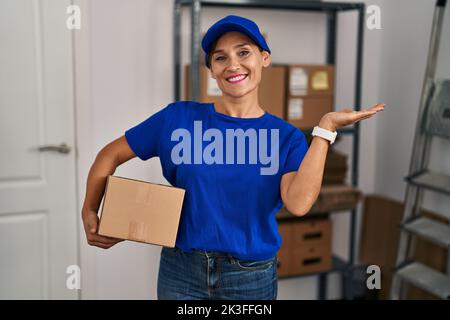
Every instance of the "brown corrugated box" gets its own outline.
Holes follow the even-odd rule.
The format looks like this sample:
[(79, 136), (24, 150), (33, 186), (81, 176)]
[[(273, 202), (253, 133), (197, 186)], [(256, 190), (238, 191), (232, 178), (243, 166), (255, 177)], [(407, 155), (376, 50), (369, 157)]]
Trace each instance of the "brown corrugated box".
[[(285, 74), (286, 70), (284, 66), (278, 66), (274, 65), (263, 69), (262, 76), (258, 92), (260, 106), (266, 111), (280, 118), (284, 118), (285, 94)], [(211, 77), (209, 69), (208, 70), (203, 64), (200, 68), (200, 83), (199, 102), (213, 102), (217, 103), (220, 99), (222, 93), (217, 84), (216, 80)], [(185, 65), (185, 100), (191, 100), (190, 85), (190, 65)]]
[(362, 191), (357, 188), (352, 186), (339, 184), (340, 185), (323, 185), (320, 192), (318, 197), (315, 203), (311, 209), (311, 213), (318, 213), (323, 212), (334, 211), (347, 210), (354, 209), (362, 198)]
[(312, 219), (299, 223), (293, 224), (292, 240), (295, 246), (300, 246), (304, 245), (309, 246), (321, 245), (331, 243), (331, 223), (329, 219)]
[(311, 219), (302, 221), (298, 220), (292, 221), (284, 221), (279, 224), (279, 232), (283, 240), (282, 245), (277, 255), (279, 261), (277, 273), (280, 277), (287, 276), (292, 276), (329, 270), (332, 266), (331, 237), (331, 221), (328, 219)]
[(263, 109), (269, 113), (274, 115), (280, 118), (285, 119), (284, 109), (285, 103), (285, 88), (286, 70), (284, 66), (272, 65), (266, 68), (263, 68), (261, 81), (258, 92), (260, 105)]
[(308, 246), (301, 246), (294, 248), (293, 253), (291, 269), (294, 274), (304, 274), (322, 272), (328, 271), (332, 267), (332, 263), (331, 246), (327, 244), (322, 245)]
[(181, 211), (184, 198), (185, 190), (179, 188), (116, 176), (108, 176), (104, 199), (101, 214), (99, 229), (99, 234), (101, 235), (164, 246), (169, 247), (174, 247), (176, 239)]
[[(355, 187), (340, 184), (338, 185), (322, 185), (320, 192), (316, 201), (308, 213), (308, 215), (333, 211), (341, 211), (354, 209), (363, 197), (361, 190)], [(286, 207), (282, 207), (276, 215), (277, 219), (287, 219), (297, 217), (289, 212)]]
[(323, 178), (323, 185), (327, 185), (332, 184), (336, 185), (339, 184), (344, 184), (347, 174), (348, 167), (347, 162), (347, 155), (338, 151), (333, 148), (330, 148), (327, 154), (326, 161), (324, 169)]
[(318, 125), (322, 116), (329, 112), (333, 111), (333, 97), (330, 95), (323, 96), (314, 96), (292, 97), (287, 98), (287, 121), (293, 125), (301, 129), (310, 129)]
[(277, 254), (278, 260), (277, 272), (279, 277), (292, 275), (291, 265), (292, 249), (290, 249), (293, 247), (292, 234), (293, 229), (290, 223), (279, 223), (278, 228), (280, 234), (282, 238), (282, 244)]
[(333, 95), (334, 91), (334, 65), (318, 64), (292, 64), (288, 66), (288, 96), (293, 97), (325, 95)]
[(301, 129), (309, 129), (317, 125), (324, 114), (333, 111), (334, 95), (334, 67), (331, 65), (318, 65), (296, 64), (287, 66), (287, 81), (286, 94), (287, 98), (286, 107), (286, 118), (288, 122)]

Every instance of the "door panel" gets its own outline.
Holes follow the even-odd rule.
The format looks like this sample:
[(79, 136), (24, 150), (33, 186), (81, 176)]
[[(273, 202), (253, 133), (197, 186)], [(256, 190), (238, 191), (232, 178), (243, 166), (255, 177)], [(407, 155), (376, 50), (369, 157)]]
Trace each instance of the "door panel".
[[(71, 4), (69, 0), (1, 0), (0, 5), (0, 37), (1, 41), (0, 60), (0, 249), (0, 299), (57, 299), (78, 298), (78, 291), (66, 289), (66, 269), (69, 265), (78, 264), (77, 253), (77, 232), (76, 181), (74, 135), (74, 118), (72, 56), (72, 41), (70, 31), (66, 27), (66, 7)], [(39, 146), (58, 145), (64, 142), (72, 149), (68, 154), (55, 151), (39, 151)]]

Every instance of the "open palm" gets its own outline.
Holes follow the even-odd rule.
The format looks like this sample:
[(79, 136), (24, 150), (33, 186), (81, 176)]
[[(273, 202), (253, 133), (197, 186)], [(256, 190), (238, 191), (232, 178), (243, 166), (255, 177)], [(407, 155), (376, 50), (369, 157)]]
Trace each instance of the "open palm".
[(334, 131), (339, 128), (352, 124), (357, 122), (371, 117), (380, 111), (384, 111), (385, 105), (386, 104), (380, 103), (369, 108), (358, 111), (355, 111), (349, 108), (346, 108), (340, 111), (330, 112), (324, 115), (321, 120), (319, 126), (327, 128), (329, 130)]

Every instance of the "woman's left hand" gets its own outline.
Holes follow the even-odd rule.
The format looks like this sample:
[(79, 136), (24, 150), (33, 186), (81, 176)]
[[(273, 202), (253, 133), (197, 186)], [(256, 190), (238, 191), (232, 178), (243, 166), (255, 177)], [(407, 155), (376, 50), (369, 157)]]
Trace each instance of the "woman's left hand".
[(336, 131), (337, 129), (371, 117), (378, 112), (384, 110), (385, 104), (379, 103), (369, 108), (359, 111), (355, 111), (351, 109), (347, 108), (340, 111), (326, 113), (321, 119), (319, 123), (319, 127), (328, 130), (332, 131)]

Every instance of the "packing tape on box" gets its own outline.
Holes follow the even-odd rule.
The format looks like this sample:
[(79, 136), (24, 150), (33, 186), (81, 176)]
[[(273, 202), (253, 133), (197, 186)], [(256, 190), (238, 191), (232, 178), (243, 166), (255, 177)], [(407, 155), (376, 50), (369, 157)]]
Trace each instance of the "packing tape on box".
[[(145, 241), (147, 237), (148, 230), (148, 226), (144, 223), (136, 220), (132, 220), (129, 224), (128, 233), (128, 239), (138, 241)], [(150, 205), (152, 200), (152, 193), (149, 185), (144, 184), (139, 186), (136, 194), (135, 201), (137, 204)]]
[(147, 237), (148, 231), (148, 227), (145, 223), (137, 221), (130, 221), (129, 226), (128, 235), (128, 239), (130, 240), (141, 241), (145, 241)]
[(152, 193), (150, 189), (150, 186), (148, 185), (142, 184), (144, 185), (139, 186), (138, 189), (136, 193), (135, 202), (138, 204), (142, 204), (147, 205), (151, 204), (152, 197)]

